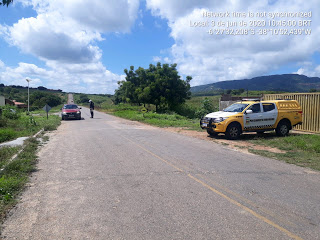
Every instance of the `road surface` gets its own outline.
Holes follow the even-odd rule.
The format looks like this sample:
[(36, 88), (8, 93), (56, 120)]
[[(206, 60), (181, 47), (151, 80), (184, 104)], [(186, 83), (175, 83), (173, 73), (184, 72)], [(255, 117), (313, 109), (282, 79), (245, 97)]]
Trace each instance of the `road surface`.
[(69, 93), (68, 96), (67, 104), (74, 104), (74, 101), (73, 94)]
[(188, 239), (320, 239), (320, 173), (255, 155), (241, 153), (212, 142), (193, 138), (146, 125), (117, 118), (106, 114), (95, 112), (95, 118), (89, 119), (89, 109), (82, 108), (82, 120), (63, 121), (58, 130), (50, 134), (50, 140), (39, 152), (38, 171), (33, 174), (30, 185), (21, 197), (20, 203), (11, 212), (4, 225), (1, 237), (6, 239)]

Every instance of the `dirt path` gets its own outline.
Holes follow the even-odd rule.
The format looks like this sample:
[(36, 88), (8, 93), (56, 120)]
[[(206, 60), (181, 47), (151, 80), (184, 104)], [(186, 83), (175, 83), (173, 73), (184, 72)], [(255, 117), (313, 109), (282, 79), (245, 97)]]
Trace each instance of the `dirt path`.
[(209, 137), (206, 131), (198, 132), (199, 131), (190, 130), (186, 130), (182, 128), (179, 128), (169, 127), (167, 128), (163, 128), (167, 131), (179, 133), (184, 135), (193, 137), (204, 140), (211, 141), (222, 144), (222, 145), (226, 145), (231, 148), (238, 151), (250, 154), (249, 149), (263, 150), (275, 153), (285, 153), (285, 151), (275, 148), (260, 145), (254, 144), (248, 141), (248, 139), (255, 137), (256, 133), (247, 133), (243, 134), (241, 139), (237, 140), (229, 140), (225, 139), (224, 135), (219, 135), (216, 137)]

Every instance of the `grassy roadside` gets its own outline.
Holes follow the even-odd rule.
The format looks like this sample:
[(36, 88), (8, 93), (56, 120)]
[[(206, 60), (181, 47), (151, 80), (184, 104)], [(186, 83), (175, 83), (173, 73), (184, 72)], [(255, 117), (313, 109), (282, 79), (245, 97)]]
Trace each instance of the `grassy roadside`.
[(184, 128), (188, 130), (199, 130), (199, 119), (190, 119), (186, 117), (180, 115), (173, 112), (160, 114), (152, 111), (152, 106), (147, 106), (148, 112), (144, 113), (141, 112), (142, 106), (132, 106), (128, 104), (120, 104), (118, 105), (107, 105), (103, 108), (100, 108), (99, 111), (107, 112), (107, 113), (123, 118), (135, 121), (143, 122), (154, 126), (163, 127), (179, 127)]
[(293, 164), (300, 166), (309, 168), (320, 171), (320, 135), (314, 134), (293, 134), (286, 137), (282, 137), (266, 138), (260, 137), (249, 141), (254, 144), (259, 145), (276, 148), (285, 152), (283, 153), (277, 153), (266, 151), (258, 150), (250, 148), (249, 151), (253, 153), (272, 158), (284, 161), (288, 163)]
[[(31, 137), (24, 142), (23, 149), (14, 160), (10, 162), (10, 160), (14, 155), (18, 153), (21, 147), (4, 147), (0, 148), (0, 169), (4, 169), (0, 173), (0, 222), (2, 222), (6, 215), (7, 211), (13, 207), (17, 201), (17, 197), (24, 188), (28, 180), (29, 174), (36, 170), (37, 156), (37, 151), (39, 144), (38, 139)], [(60, 124), (60, 118), (57, 116), (50, 116), (49, 120), (41, 118), (35, 118), (36, 123), (36, 127), (31, 131), (23, 131), (19, 134), (26, 136), (24, 133), (32, 134), (32, 132), (42, 128), (46, 131), (50, 131), (56, 129)], [(46, 136), (42, 137), (42, 141), (48, 140)]]
[(16, 139), (17, 137), (31, 136), (37, 132), (41, 129), (48, 130), (53, 130), (60, 124), (60, 120), (59, 116), (54, 115), (50, 115), (48, 119), (44, 116), (28, 116), (23, 114), (17, 119), (0, 119), (2, 121), (2, 125), (0, 127), (0, 143)]
[[(16, 202), (16, 198), (23, 189), (28, 180), (28, 176), (31, 172), (35, 171), (35, 166), (37, 159), (36, 155), (36, 151), (38, 146), (38, 142), (35, 138), (31, 138), (25, 141), (26, 147), (25, 145), (24, 151), (21, 152), (16, 159), (9, 163), (0, 174), (0, 218), (1, 222), (3, 221), (7, 211), (14, 206)], [(2, 148), (0, 150), (1, 159), (1, 163), (7, 162), (13, 155), (18, 149)]]
[(189, 119), (180, 115), (176, 114), (159, 114), (151, 112), (145, 113), (144, 114), (140, 112), (133, 110), (121, 110), (123, 111), (119, 111), (113, 112), (113, 115), (123, 118), (131, 120), (143, 122), (152, 125), (160, 127), (180, 127), (191, 130), (199, 130), (199, 120), (195, 119)]

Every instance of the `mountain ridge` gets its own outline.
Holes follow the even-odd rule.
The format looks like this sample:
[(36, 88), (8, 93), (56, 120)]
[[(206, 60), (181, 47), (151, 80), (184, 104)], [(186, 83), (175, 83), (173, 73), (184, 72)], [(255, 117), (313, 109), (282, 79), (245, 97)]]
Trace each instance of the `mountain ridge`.
[(234, 80), (230, 80), (212, 83), (210, 84), (202, 85), (191, 87), (191, 92), (194, 94), (209, 92), (216, 90), (239, 89), (265, 91), (273, 91), (296, 92), (308, 92), (312, 89), (320, 89), (320, 77), (308, 77), (304, 75), (294, 74), (282, 74), (280, 75), (272, 75), (255, 77), (250, 79)]

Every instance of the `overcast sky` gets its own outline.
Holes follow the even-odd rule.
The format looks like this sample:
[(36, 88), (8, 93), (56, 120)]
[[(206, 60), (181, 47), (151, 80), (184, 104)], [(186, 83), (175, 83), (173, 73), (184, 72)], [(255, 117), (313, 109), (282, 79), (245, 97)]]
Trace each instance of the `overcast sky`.
[[(320, 77), (320, 0), (225, 0), (180, 0), (110, 0), (106, 1), (96, 0), (14, 0), (14, 4), (0, 8), (0, 84), (27, 86), (26, 78), (31, 79), (30, 85), (34, 87), (40, 86), (67, 91), (89, 93), (113, 93), (117, 86), (117, 81), (124, 79), (123, 70), (131, 66), (148, 68), (150, 63), (177, 63), (180, 75), (184, 78), (189, 75), (193, 76), (192, 86), (227, 80), (250, 78), (263, 75), (293, 73)], [(248, 26), (241, 29), (254, 29), (256, 34), (242, 32), (241, 35), (210, 34), (210, 29), (237, 29), (241, 20), (248, 22), (253, 20), (266, 21), (267, 26)], [(311, 34), (272, 35), (271, 30), (266, 34), (259, 35), (259, 29), (311, 30)], [(311, 16), (287, 17), (249, 17), (248, 12), (257, 13), (311, 13)], [(311, 21), (305, 26), (268, 26), (270, 20), (294, 20), (298, 24), (300, 20)], [(229, 13), (231, 16), (203, 17), (203, 12)], [(215, 21), (215, 26), (194, 27), (192, 23), (198, 22)], [(238, 23), (236, 27), (216, 26), (219, 21), (224, 22), (230, 21)], [(245, 13), (243, 17), (233, 17), (232, 12)]]

